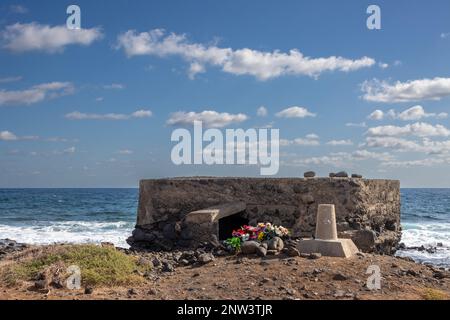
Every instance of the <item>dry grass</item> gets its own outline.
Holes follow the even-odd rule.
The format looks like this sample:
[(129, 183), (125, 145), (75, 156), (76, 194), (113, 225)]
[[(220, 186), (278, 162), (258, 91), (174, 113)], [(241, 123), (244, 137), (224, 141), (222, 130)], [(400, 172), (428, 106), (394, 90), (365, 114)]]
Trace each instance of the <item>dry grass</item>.
[(436, 289), (427, 288), (422, 291), (422, 295), (425, 300), (449, 300), (450, 298), (450, 297), (446, 292)]
[(14, 285), (19, 281), (32, 281), (37, 279), (41, 275), (56, 272), (63, 278), (68, 278), (66, 271), (68, 266), (75, 265), (81, 269), (81, 281), (84, 286), (117, 286), (130, 284), (144, 281), (144, 278), (138, 274), (148, 271), (148, 267), (137, 265), (137, 258), (126, 254), (117, 250), (113, 247), (104, 247), (93, 245), (68, 245), (66, 246), (53, 246), (45, 247), (39, 250), (32, 250), (17, 257), (15, 261), (3, 267), (0, 271), (0, 279), (9, 285)]

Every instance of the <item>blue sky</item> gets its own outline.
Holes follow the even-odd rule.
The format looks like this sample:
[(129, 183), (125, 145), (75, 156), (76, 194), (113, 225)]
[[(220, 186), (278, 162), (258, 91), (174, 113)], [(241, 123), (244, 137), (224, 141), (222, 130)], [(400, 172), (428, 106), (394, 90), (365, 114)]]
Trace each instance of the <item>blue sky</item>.
[[(170, 158), (172, 130), (185, 124), (182, 119), (199, 118), (216, 123), (221, 129), (269, 126), (280, 129), (282, 139), (280, 176), (302, 176), (304, 171), (313, 170), (322, 175), (341, 170), (360, 173), (367, 177), (401, 179), (403, 187), (450, 187), (450, 63), (450, 1), (226, 1), (96, 1), (76, 1), (81, 9), (81, 32), (65, 29), (66, 9), (73, 2), (59, 1), (2, 1), (0, 7), (0, 187), (135, 187), (142, 178), (197, 175), (258, 176), (260, 168), (249, 166), (172, 165)], [(372, 3), (381, 7), (381, 31), (366, 28), (367, 8)], [(181, 119), (175, 120), (175, 112), (183, 112)], [(263, 105), (266, 115), (256, 114)], [(203, 111), (213, 111), (207, 117)]]

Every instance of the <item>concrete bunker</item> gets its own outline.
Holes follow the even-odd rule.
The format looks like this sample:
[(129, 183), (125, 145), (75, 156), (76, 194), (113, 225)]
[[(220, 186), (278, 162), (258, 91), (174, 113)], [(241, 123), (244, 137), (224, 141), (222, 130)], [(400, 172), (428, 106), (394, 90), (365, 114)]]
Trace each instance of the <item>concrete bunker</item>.
[(239, 228), (244, 224), (248, 224), (248, 219), (245, 215), (246, 209), (246, 204), (243, 202), (239, 202), (235, 203), (229, 203), (211, 207), (204, 209), (191, 212), (186, 215), (184, 222), (184, 226), (196, 235), (196, 241), (209, 241), (215, 237), (219, 240), (225, 240), (230, 237), (233, 230)]
[(205, 243), (231, 237), (231, 232), (245, 223), (254, 226), (260, 222), (268, 222), (288, 228), (293, 238), (310, 238), (315, 234), (317, 210), (320, 204), (334, 204), (338, 237), (352, 239), (358, 248), (365, 252), (378, 252), (391, 255), (395, 250), (401, 237), (400, 212), (400, 182), (393, 180), (378, 180), (342, 177), (324, 178), (249, 178), (189, 177), (182, 178), (142, 180), (140, 185), (138, 213), (136, 227), (128, 241), (133, 248), (160, 248), (166, 250), (177, 248), (195, 248)]

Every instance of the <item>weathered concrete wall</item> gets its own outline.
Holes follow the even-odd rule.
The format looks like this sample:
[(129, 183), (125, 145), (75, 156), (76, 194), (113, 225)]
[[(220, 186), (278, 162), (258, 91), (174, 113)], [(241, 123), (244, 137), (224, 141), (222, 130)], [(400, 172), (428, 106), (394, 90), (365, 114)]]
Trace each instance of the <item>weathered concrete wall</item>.
[(376, 251), (389, 254), (393, 252), (400, 238), (400, 182), (392, 180), (376, 180), (344, 178), (177, 178), (173, 179), (143, 180), (140, 183), (140, 196), (136, 229), (129, 241), (132, 245), (139, 246), (171, 248), (175, 246), (193, 246), (197, 242), (185, 220), (186, 215), (191, 212), (222, 204), (237, 202), (246, 202), (246, 210), (244, 215), (252, 225), (261, 222), (270, 222), (277, 225), (282, 225), (292, 230), (292, 237), (311, 237), (314, 232), (318, 204), (334, 204), (336, 208), (336, 217), (340, 237), (352, 238), (357, 246), (364, 251)]

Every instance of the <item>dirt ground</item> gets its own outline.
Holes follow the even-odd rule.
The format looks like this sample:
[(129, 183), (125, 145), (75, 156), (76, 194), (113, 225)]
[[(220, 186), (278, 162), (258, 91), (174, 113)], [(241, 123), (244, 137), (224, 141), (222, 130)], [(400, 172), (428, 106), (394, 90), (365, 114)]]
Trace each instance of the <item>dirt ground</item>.
[[(124, 287), (104, 288), (94, 288), (92, 293), (85, 293), (84, 288), (77, 290), (59, 289), (51, 288), (47, 293), (29, 289), (33, 283), (22, 283), (13, 287), (7, 287), (5, 283), (0, 283), (0, 300), (19, 299), (81, 299), (85, 300), (98, 299), (116, 300), (129, 299), (135, 300), (150, 299), (245, 299), (328, 299), (450, 299), (450, 283), (449, 272), (422, 265), (395, 257), (366, 254), (349, 259), (322, 257), (318, 259), (311, 259), (300, 257), (293, 258), (283, 255), (261, 258), (254, 256), (233, 256), (219, 257), (206, 265), (176, 267), (174, 271), (156, 274), (138, 285)], [(369, 276), (366, 272), (370, 265), (379, 265), (381, 273), (381, 290), (369, 290), (366, 284)]]

